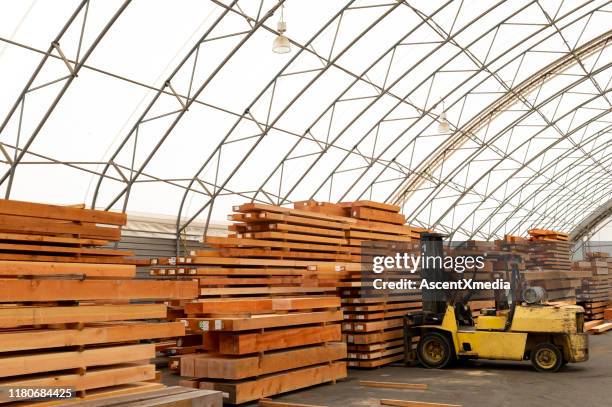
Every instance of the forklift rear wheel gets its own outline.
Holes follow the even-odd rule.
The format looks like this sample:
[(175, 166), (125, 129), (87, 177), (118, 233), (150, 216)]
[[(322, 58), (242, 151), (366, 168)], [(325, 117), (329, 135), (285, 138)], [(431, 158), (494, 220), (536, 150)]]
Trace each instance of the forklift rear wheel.
[(451, 362), (453, 355), (451, 345), (447, 337), (442, 334), (435, 332), (430, 332), (423, 335), (417, 347), (417, 355), (419, 360), (422, 365), (428, 368), (444, 368)]
[(544, 372), (557, 372), (563, 364), (563, 357), (558, 347), (551, 343), (546, 342), (537, 345), (531, 353), (531, 363), (537, 371)]

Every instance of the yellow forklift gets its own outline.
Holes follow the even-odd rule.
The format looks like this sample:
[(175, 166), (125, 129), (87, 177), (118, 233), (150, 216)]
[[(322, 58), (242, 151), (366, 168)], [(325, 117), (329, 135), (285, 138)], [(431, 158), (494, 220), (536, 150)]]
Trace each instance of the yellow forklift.
[[(495, 308), (481, 310), (475, 321), (468, 304), (471, 293), (460, 299), (442, 290), (423, 290), (423, 311), (408, 313), (404, 318), (405, 363), (409, 364), (417, 361), (426, 368), (444, 368), (461, 359), (484, 359), (521, 361), (529, 359), (536, 370), (542, 372), (556, 372), (567, 363), (588, 361), (588, 336), (583, 332), (584, 318), (584, 308), (573, 305), (557, 305), (545, 303), (545, 290), (540, 287), (521, 287), (518, 265), (521, 257), (508, 254), (506, 273), (510, 276), (511, 288), (508, 293), (497, 289)], [(433, 233), (422, 235), (421, 248), (423, 255), (442, 255), (443, 236)], [(422, 277), (435, 281), (449, 281), (449, 273), (436, 267), (421, 270)], [(419, 337), (416, 351), (412, 350), (412, 340)]]

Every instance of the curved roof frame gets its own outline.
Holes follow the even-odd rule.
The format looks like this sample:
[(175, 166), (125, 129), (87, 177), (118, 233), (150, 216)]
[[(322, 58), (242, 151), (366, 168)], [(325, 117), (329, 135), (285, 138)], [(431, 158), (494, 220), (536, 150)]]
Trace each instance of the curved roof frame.
[[(462, 101), (469, 92), (476, 90), (478, 86), (492, 77), (496, 77), (496, 73), (508, 66), (514, 61), (521, 58), (528, 50), (526, 50), (512, 60), (505, 63), (495, 71), (491, 72), (488, 67), (504, 57), (508, 53), (521, 46), (518, 42), (497, 57), (486, 63), (480, 63), (480, 69), (475, 71), (474, 73), (445, 95), (442, 99), (447, 101), (448, 110)], [(420, 137), (426, 137), (425, 131), (429, 128), (426, 127), (418, 133), (416, 137), (411, 138), (408, 142), (396, 155), (392, 160), (387, 162), (376, 177), (367, 185), (362, 190), (358, 197), (361, 198), (367, 193), (382, 175), (390, 166), (390, 163), (398, 163), (394, 160)], [(455, 102), (447, 99), (455, 92), (460, 89), (462, 85), (469, 83), (469, 81), (477, 77), (480, 70), (490, 73), (479, 82), (469, 91), (457, 98)], [(377, 157), (373, 158), (371, 162), (380, 162), (383, 154), (397, 142), (399, 142), (408, 131), (419, 124), (419, 119), (410, 125), (388, 144)], [(436, 71), (413, 88), (413, 92), (423, 85), (434, 78), (437, 73), (443, 70), (446, 65), (457, 55), (469, 52), (464, 49), (469, 48), (470, 44), (448, 59), (446, 63)], [(525, 9), (521, 8), (517, 12), (505, 19), (485, 33), (478, 37), (473, 43), (483, 38), (488, 34), (498, 29), (513, 17)], [(339, 166), (318, 186), (317, 191), (321, 189), (326, 182), (339, 172)], [(586, 5), (581, 5), (554, 20), (556, 22), (565, 18)], [(594, 10), (590, 10), (567, 24), (570, 25), (577, 21), (594, 12)], [(348, 188), (346, 188), (340, 199), (346, 198), (351, 188), (358, 182), (356, 181)], [(357, 180), (361, 179), (372, 165), (371, 163), (361, 173), (357, 178)], [(551, 34), (537, 43), (532, 48), (538, 45), (555, 34)], [(542, 32), (552, 25), (548, 25), (540, 28), (537, 33)], [(449, 119), (452, 130), (456, 130), (457, 126)], [(438, 104), (434, 104), (427, 113), (433, 112)], [(383, 119), (370, 129), (370, 131), (379, 126)], [(527, 7), (532, 4), (537, 4), (537, 0), (528, 4), (524, 7)], [(407, 176), (415, 172), (411, 170), (407, 170)], [(405, 96), (407, 98), (413, 93), (411, 92)], [(314, 198), (316, 192), (310, 197)], [(386, 201), (390, 200), (391, 196), (389, 196)]]
[[(208, 225), (212, 211), (212, 207), (215, 199), (234, 175), (241, 165), (245, 161), (280, 118), (299, 98), (319, 78), (346, 52), (358, 42), (358, 40), (399, 6), (402, 2), (397, 2), (388, 8), (346, 46), (331, 59), (327, 59), (323, 68), (317, 71), (315, 78), (311, 79), (281, 110), (279, 114), (273, 119), (267, 118), (265, 128), (260, 127), (261, 134), (256, 135), (256, 140), (238, 164), (233, 169), (224, 181), (220, 183), (217, 190), (211, 194), (210, 198), (185, 222), (181, 224), (182, 213), (189, 190), (186, 190), (181, 202), (177, 219), (177, 231), (178, 235), (205, 210), (209, 208), (206, 225)], [(350, 7), (353, 1), (344, 6), (342, 10), (326, 23), (290, 60), (246, 108), (245, 115), (251, 110), (256, 103), (260, 101), (268, 89), (272, 87), (272, 93), (276, 82), (291, 66), (292, 62), (297, 60), (302, 51), (308, 48), (311, 43), (328, 27), (337, 19), (340, 28), (342, 16)], [(189, 185), (193, 185), (205, 169), (210, 165), (217, 166), (215, 180), (218, 176), (218, 166), (221, 160), (221, 150), (240, 122), (241, 116), (235, 123), (193, 177)], [(268, 115), (272, 111), (273, 97), (269, 101)], [(358, 75), (353, 83), (357, 82), (364, 75)], [(383, 3), (381, 7), (389, 6), (389, 3)], [(308, 135), (301, 134), (300, 140)], [(212, 159), (217, 156), (216, 162)]]
[[(165, 82), (163, 88), (158, 91), (153, 99), (111, 157), (103, 172), (104, 175), (111, 166), (110, 162), (118, 156), (131, 138), (134, 137), (134, 156), (136, 151), (138, 130), (139, 126), (144, 123), (170, 116), (175, 116), (174, 120), (167, 126), (156, 144), (135, 173), (131, 173), (126, 185), (106, 206), (108, 210), (125, 194), (123, 208), (125, 212), (129, 198), (129, 194), (132, 186), (136, 180), (142, 173), (147, 165), (195, 100), (229, 60), (274, 13), (277, 9), (281, 7), (285, 0), (280, 0), (255, 22), (248, 31), (239, 31), (223, 36), (225, 39), (229, 36), (243, 36), (237, 45), (233, 47), (212, 72), (193, 92), (188, 94), (188, 98), (184, 100), (179, 97), (174, 90), (171, 83), (174, 78), (183, 68), (195, 71), (198, 61), (198, 54), (207, 41), (214, 41), (222, 38), (209, 38), (209, 36), (232, 8), (237, 5), (238, 0), (234, 0), (227, 8), (223, 5), (224, 11), (209, 28), (187, 55), (177, 66)], [(153, 117), (148, 116), (156, 104), (165, 88), (169, 88), (176, 96), (178, 103), (178, 109)], [(95, 205), (104, 177), (100, 177), (98, 181), (92, 202), (92, 207)], [(186, 66), (187, 61), (193, 56), (194, 60), (193, 66)], [(194, 86), (191, 82), (188, 89), (191, 92)]]
[[(286, 196), (282, 198), (281, 198), (278, 203), (284, 203), (286, 200)], [(590, 13), (592, 13), (595, 11), (593, 10), (590, 11), (579, 17), (580, 18), (582, 18)], [(565, 17), (573, 12), (575, 12), (575, 10), (572, 10), (572, 11), (560, 17), (561, 18)], [(328, 147), (327, 147), (321, 152), (323, 153), (319, 154), (319, 157), (326, 151)], [(195, 213), (197, 217), (197, 214), (201, 213), (202, 209)], [(432, 114), (431, 110), (426, 112), (428, 114)], [(270, 175), (265, 179), (267, 180), (271, 178), (271, 175)], [(289, 188), (290, 192), (296, 186)], [(272, 193), (266, 193), (267, 196), (272, 195)], [(264, 188), (260, 187), (259, 189), (260, 191)], [(579, 9), (583, 7), (583, 6), (576, 8)], [(287, 156), (285, 156), (285, 161), (287, 158)], [(186, 223), (189, 223), (192, 219), (193, 221), (193, 218), (188, 222)], [(379, 161), (381, 160), (377, 158), (378, 162)], [(280, 166), (277, 166), (277, 170), (279, 167)], [(364, 109), (364, 111), (366, 110), (368, 109)], [(185, 224), (182, 226), (186, 226)], [(181, 229), (179, 226), (179, 230)], [(405, 98), (402, 99), (406, 99), (406, 96)], [(354, 151), (354, 148), (353, 150), (350, 151)], [(532, 3), (531, 3), (529, 4), (534, 4)], [(506, 20), (505, 20), (503, 21), (508, 21)], [(461, 53), (461, 52), (462, 51), (458, 52)], [(337, 101), (339, 99), (338, 97)], [(332, 143), (333, 145), (333, 140)]]
[[(507, 218), (510, 219), (514, 217), (520, 209), (525, 207), (527, 203), (552, 184), (555, 177), (562, 177), (570, 171), (571, 167), (566, 167), (561, 171), (556, 173), (544, 183), (543, 183), (535, 190), (525, 197), (521, 198), (521, 200), (512, 211), (508, 213)], [(590, 136), (583, 140), (572, 149), (567, 150), (558, 158), (562, 159), (568, 157), (578, 149), (600, 137), (603, 133), (612, 131), (612, 126), (608, 126), (603, 130), (598, 130)], [(499, 207), (486, 217), (474, 230), (480, 231), (504, 206), (508, 202), (523, 191), (523, 189), (517, 188), (501, 202)], [(524, 185), (534, 182), (541, 173), (549, 170), (558, 164), (554, 161), (549, 163), (539, 171), (535, 173), (524, 181)], [(567, 133), (568, 137), (577, 132), (587, 127), (592, 123), (605, 117), (607, 113), (603, 113)], [(488, 238), (495, 236), (503, 226), (501, 222), (496, 228), (489, 232)], [(612, 143), (612, 140), (598, 147), (591, 153), (600, 151), (610, 146)], [(586, 155), (576, 161), (576, 165), (580, 164), (590, 158)], [(476, 232), (472, 232), (467, 238), (475, 238)], [(509, 233), (513, 233), (519, 228), (515, 228)]]
[[(5, 198), (9, 199), (15, 173), (17, 167), (49, 118), (63, 96), (76, 78), (90, 56), (119, 17), (125, 10), (132, 0), (124, 0), (92, 42), (86, 49), (81, 49), (84, 45), (83, 38), (87, 23), (90, 0), (82, 0), (68, 19), (58, 34), (51, 42), (49, 47), (0, 126), (0, 133), (4, 132), (9, 122), (14, 119), (18, 121), (16, 140), (13, 159), (4, 153), (11, 167), (0, 177), (0, 186), (8, 179), (8, 184), (5, 191)], [(26, 98), (31, 93), (55, 84), (63, 82), (63, 86), (56, 91), (55, 97), (51, 99), (41, 118), (29, 117), (24, 109)], [(62, 60), (67, 68), (66, 74), (58, 78), (33, 86), (39, 75), (45, 71), (46, 66), (54, 61), (53, 56)], [(73, 26), (80, 30), (76, 54), (74, 60), (69, 60), (62, 50), (60, 43), (65, 35)], [(21, 126), (23, 122), (37, 122), (31, 134), (26, 136), (21, 134)], [(24, 136), (28, 137), (21, 147), (20, 141)], [(82, 21), (77, 20), (82, 15)]]
[[(541, 224), (546, 228), (555, 227), (562, 228), (566, 225), (559, 223), (555, 224), (556, 219), (562, 219), (558, 214), (564, 215), (574, 212), (585, 214), (589, 214), (592, 209), (600, 205), (603, 199), (610, 195), (611, 191), (611, 186), (607, 179), (597, 179), (596, 182), (582, 182), (580, 188), (573, 192), (565, 195), (561, 201), (564, 205), (555, 206), (555, 211), (547, 218), (551, 219), (546, 222), (542, 216), (538, 219), (532, 221), (530, 228), (534, 227)], [(574, 179), (578, 180), (582, 177), (586, 177), (588, 181), (594, 177), (587, 171), (581, 172)], [(612, 157), (606, 157), (603, 163), (608, 164), (612, 164)], [(590, 198), (591, 202), (584, 206), (584, 202)], [(558, 196), (558, 191), (552, 196)], [(577, 200), (576, 195), (581, 196)], [(598, 199), (591, 199), (596, 196)], [(573, 229), (563, 229), (571, 231)], [(572, 223), (571, 227), (576, 226)]]
[[(558, 128), (557, 123), (574, 114), (573, 109), (565, 114), (556, 118), (552, 123), (546, 119), (547, 125), (510, 151), (501, 156), (494, 166), (475, 180), (471, 185), (466, 187), (452, 205), (447, 208), (432, 224), (434, 228), (438, 226), (442, 220), (464, 197), (494, 169), (499, 165), (533, 140), (545, 132), (548, 128), (553, 128), (558, 131), (561, 137), (553, 143), (533, 156), (527, 161), (523, 163), (513, 172), (507, 176), (505, 180), (501, 182), (487, 194), (475, 210), (482, 206), (496, 192), (505, 185), (507, 181), (515, 176), (522, 170), (556, 145), (574, 133), (575, 129), (570, 132), (564, 133)], [(558, 98), (584, 81), (589, 80), (592, 76), (604, 71), (612, 67), (612, 62), (594, 72), (588, 74), (572, 83), (539, 103), (539, 106), (544, 106)], [(533, 113), (538, 111), (538, 106), (533, 106), (519, 118), (510, 124), (504, 129), (489, 140), (490, 144), (495, 141), (508, 131), (510, 131), (523, 120), (527, 118)], [(575, 110), (587, 105), (594, 100), (600, 97), (605, 97), (606, 92), (604, 92), (576, 106)], [(488, 145), (484, 144), (481, 148), (472, 153), (472, 157), (476, 157)], [(457, 224), (456, 228), (460, 228), (468, 219), (469, 215)], [(549, 181), (556, 182), (553, 177)], [(459, 166), (454, 171), (460, 171)], [(475, 231), (481, 230), (479, 226)]]

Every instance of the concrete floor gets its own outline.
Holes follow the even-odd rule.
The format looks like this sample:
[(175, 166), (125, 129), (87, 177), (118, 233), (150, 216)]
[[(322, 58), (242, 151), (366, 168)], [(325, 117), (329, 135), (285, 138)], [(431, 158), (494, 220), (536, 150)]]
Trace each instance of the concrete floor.
[[(612, 395), (610, 391), (612, 384), (612, 333), (590, 337), (590, 360), (584, 363), (567, 365), (555, 374), (537, 373), (528, 362), (470, 361), (449, 369), (433, 370), (415, 367), (388, 366), (372, 370), (349, 370), (349, 378), (334, 385), (323, 385), (274, 397), (274, 400), (334, 407), (355, 407), (378, 406), (381, 398), (457, 404), (467, 407), (516, 407), (545, 406), (568, 407), (612, 406)], [(359, 387), (358, 380), (393, 381), (411, 383), (427, 383), (430, 388), (425, 391), (384, 389)]]
[[(612, 406), (612, 395), (609, 390), (612, 385), (612, 332), (604, 335), (590, 336), (590, 361), (578, 364), (569, 364), (556, 374), (537, 373), (528, 362), (469, 361), (448, 369), (433, 370), (416, 367), (388, 366), (370, 370), (350, 369), (348, 378), (335, 384), (326, 384), (273, 397), (274, 400), (332, 407), (357, 407), (378, 406), (381, 398), (457, 404), (467, 407), (532, 407), (566, 407)], [(427, 383), (430, 389), (423, 391), (370, 388), (358, 386), (359, 380), (390, 381), (410, 383)], [(178, 380), (176, 376), (166, 376), (164, 382), (175, 385)], [(256, 406), (257, 402), (246, 406)]]

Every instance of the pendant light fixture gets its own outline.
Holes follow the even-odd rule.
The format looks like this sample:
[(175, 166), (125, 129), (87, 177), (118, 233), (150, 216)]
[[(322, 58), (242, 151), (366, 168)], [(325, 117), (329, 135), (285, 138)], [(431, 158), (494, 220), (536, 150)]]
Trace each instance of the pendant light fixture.
[(289, 39), (283, 34), (286, 32), (286, 23), (284, 20), (284, 5), (281, 5), (281, 14), (279, 22), (278, 20), (277, 30), (279, 34), (274, 40), (273, 44), (272, 51), (279, 54), (284, 54), (290, 52), (291, 48)]
[(445, 107), (444, 106), (444, 102), (442, 102), (443, 106), (442, 107), (442, 111), (439, 117), (438, 130), (438, 132), (443, 133), (448, 133), (450, 130), (450, 125), (447, 118), (446, 113)]

